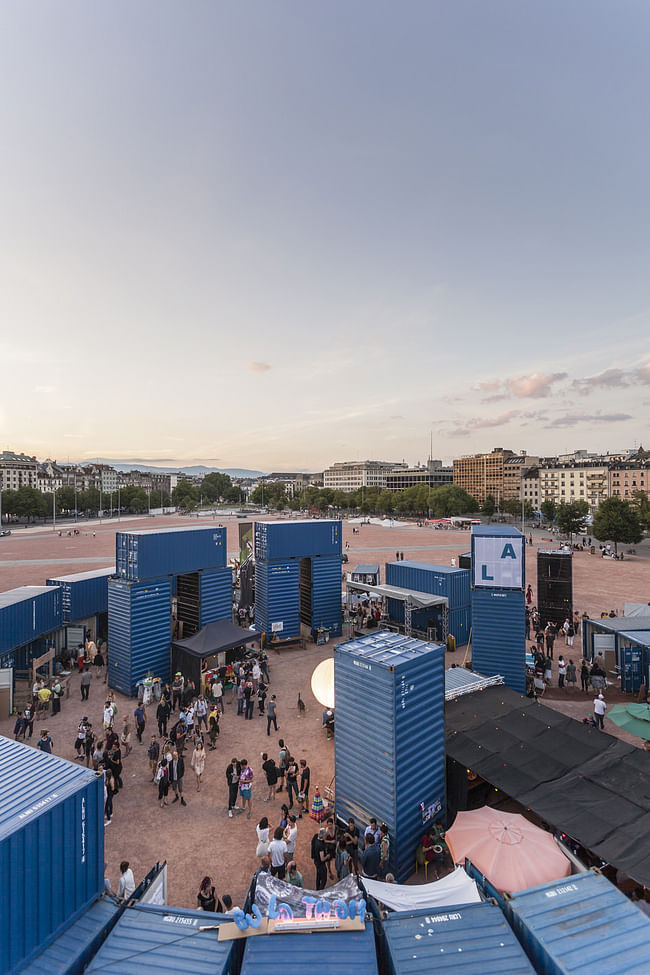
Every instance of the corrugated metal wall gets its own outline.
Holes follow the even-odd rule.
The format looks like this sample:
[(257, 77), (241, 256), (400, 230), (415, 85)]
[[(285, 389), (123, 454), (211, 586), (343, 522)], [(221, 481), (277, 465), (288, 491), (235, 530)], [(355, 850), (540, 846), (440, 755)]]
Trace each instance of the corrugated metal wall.
[(291, 558), (312, 557), (318, 555), (340, 555), (342, 551), (342, 526), (339, 520), (307, 520), (305, 521), (286, 521), (256, 522), (254, 526), (255, 560), (271, 561)]
[(64, 623), (79, 622), (100, 613), (106, 613), (108, 608), (108, 578), (115, 573), (115, 567), (96, 571), (61, 577), (60, 579), (52, 578), (47, 580), (47, 586), (61, 586), (62, 618)]
[(409, 561), (386, 562), (386, 584), (421, 592), (448, 597), (450, 610), (470, 605), (470, 570)]
[(232, 620), (232, 571), (230, 566), (218, 569), (206, 569), (199, 573), (200, 627), (204, 627), (207, 623), (219, 620)]
[(200, 569), (224, 567), (227, 559), (226, 528), (202, 527), (197, 528), (156, 530), (137, 532), (116, 532), (116, 573), (121, 578), (133, 581), (139, 581), (194, 572)]
[(0, 972), (10, 972), (41, 950), (68, 921), (94, 900), (103, 889), (104, 861), (103, 788), (101, 776), (58, 758), (0, 736), (0, 777), (3, 795), (0, 817)]
[(294, 559), (289, 561), (273, 562), (256, 561), (255, 582), (255, 621), (258, 632), (265, 632), (270, 635), (273, 623), (283, 623), (281, 637), (295, 637), (300, 635), (299, 604), (299, 560)]
[(572, 876), (560, 883), (542, 885), (513, 895), (504, 905), (505, 913), (522, 945), (538, 971), (552, 975), (592, 975), (605, 972), (609, 975), (622, 975), (650, 972), (648, 945), (650, 938), (650, 919), (602, 875), (591, 872)]
[(372, 923), (366, 923), (364, 931), (295, 933), (277, 934), (246, 939), (240, 975), (292, 975), (329, 975), (333, 973), (340, 975), (377, 975), (378, 970), (373, 927)]
[[(392, 845), (391, 866), (398, 882), (406, 880), (414, 870), (416, 848), (424, 831), (421, 803), (427, 808), (439, 800), (441, 807), (435, 818), (444, 818), (446, 809), (445, 788), (444, 695), (444, 648), (395, 634), (384, 632), (337, 646), (334, 652), (336, 709), (335, 746), (336, 815), (344, 819), (353, 816), (363, 830), (373, 816), (388, 825)], [(385, 662), (377, 658), (372, 647), (387, 648)]]
[(109, 657), (108, 680), (110, 686), (128, 695), (135, 694), (137, 682), (150, 670), (163, 680), (168, 680), (170, 675), (171, 609), (171, 588), (169, 579), (135, 583), (111, 578), (108, 584), (109, 630)]
[(525, 595), (523, 591), (474, 588), (472, 596), (472, 669), (485, 676), (502, 675), (506, 684), (518, 693), (525, 693), (526, 688), (525, 669)]
[(47, 586), (42, 587), (26, 586), (0, 593), (0, 653), (7, 653), (61, 627), (62, 621), (61, 587)]
[(110, 898), (103, 896), (96, 901), (76, 920), (66, 927), (62, 933), (57, 935), (53, 943), (40, 952), (25, 968), (21, 968), (20, 975), (75, 975), (81, 975), (107, 935), (115, 924), (123, 908)]
[(319, 556), (311, 559), (312, 589), (312, 626), (330, 628), (332, 636), (340, 636), (342, 631), (341, 574), (341, 556)]

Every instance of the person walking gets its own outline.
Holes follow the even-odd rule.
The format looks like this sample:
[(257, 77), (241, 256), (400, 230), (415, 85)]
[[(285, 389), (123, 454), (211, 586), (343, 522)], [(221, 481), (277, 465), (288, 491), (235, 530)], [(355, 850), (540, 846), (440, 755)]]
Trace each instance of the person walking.
[(143, 744), (142, 736), (144, 732), (146, 723), (146, 712), (143, 704), (138, 704), (138, 707), (134, 710), (134, 714), (136, 725), (136, 732), (139, 744)]
[(252, 814), (252, 786), (254, 775), (253, 771), (248, 764), (246, 759), (242, 759), (240, 765), (241, 765), (240, 778), (240, 794), (243, 804), (242, 808), (247, 810), (247, 818), (250, 819)]
[(274, 693), (266, 703), (267, 719), (267, 736), (270, 736), (270, 732), (271, 724), (273, 724), (275, 732), (278, 732), (277, 717), (277, 707), (276, 696)]
[(593, 702), (594, 714), (596, 725), (600, 730), (604, 730), (604, 717), (607, 707), (606, 702), (602, 693), (599, 693)]
[(172, 754), (172, 760), (169, 771), (169, 776), (170, 784), (175, 794), (175, 798), (171, 801), (174, 803), (180, 799), (181, 805), (186, 806), (187, 804), (183, 795), (183, 782), (185, 769), (183, 755), (179, 756), (178, 752), (175, 749)]
[(152, 734), (150, 743), (147, 750), (147, 754), (151, 771), (151, 781), (154, 782), (156, 777), (156, 773), (158, 768), (160, 756), (160, 746), (155, 735)]
[(229, 818), (233, 818), (233, 812), (237, 808), (237, 799), (239, 788), (239, 783), (241, 770), (241, 766), (237, 759), (233, 757), (226, 770), (226, 778), (229, 790), (228, 809), (228, 814)]
[(89, 696), (90, 685), (92, 680), (92, 674), (89, 665), (86, 665), (81, 675), (81, 679), (80, 683), (81, 687), (81, 700), (88, 700)]
[(200, 792), (201, 780), (205, 767), (205, 752), (203, 742), (199, 740), (196, 744), (191, 761), (191, 765), (195, 774), (197, 782), (197, 792)]

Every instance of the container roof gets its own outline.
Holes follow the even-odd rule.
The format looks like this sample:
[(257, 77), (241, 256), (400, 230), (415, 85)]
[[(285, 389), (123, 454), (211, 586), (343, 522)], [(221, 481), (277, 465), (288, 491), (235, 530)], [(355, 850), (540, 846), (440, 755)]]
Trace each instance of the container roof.
[(177, 534), (218, 531), (225, 531), (224, 527), (220, 525), (201, 525), (197, 526), (174, 527), (157, 529), (141, 529), (143, 530), (130, 529), (118, 530), (116, 534), (125, 535), (150, 536), (165, 534)]
[(354, 574), (379, 574), (379, 564), (360, 564), (350, 571)]
[(31, 599), (44, 593), (51, 592), (54, 587), (50, 586), (25, 586), (0, 593), (0, 609)]
[(470, 570), (455, 566), (434, 564), (408, 560), (404, 560), (390, 564), (418, 569), (437, 574), (449, 574), (466, 573)]
[(335, 648), (336, 652), (344, 652), (387, 667), (394, 667), (410, 662), (419, 657), (441, 649), (443, 645), (429, 643), (387, 630), (380, 630), (374, 633), (339, 645)]
[(303, 525), (334, 524), (341, 524), (340, 519), (317, 519), (295, 519), (288, 520), (278, 519), (266, 520), (262, 522), (255, 522), (256, 525), (282, 525), (286, 526)]
[(0, 781), (2, 788), (2, 800), (0, 804), (0, 840), (17, 831), (41, 813), (47, 806), (58, 803), (97, 778), (97, 774), (91, 770), (18, 742), (0, 736)]
[(512, 525), (502, 524), (496, 524), (492, 525), (476, 525), (472, 526), (472, 536), (485, 536), (508, 537), (523, 537), (521, 532)]
[(349, 580), (345, 583), (349, 589), (370, 593), (374, 593), (384, 598), (394, 599), (400, 601), (409, 601), (414, 608), (425, 608), (437, 605), (448, 605), (449, 601), (447, 597), (433, 594), (420, 592), (386, 584), (380, 585), (373, 585)]
[(45, 972), (49, 975), (68, 975), (72, 971), (81, 971), (89, 956), (102, 940), (106, 931), (112, 927), (123, 908), (109, 897), (102, 896), (60, 934), (56, 938), (51, 944), (36, 956), (30, 964), (20, 970), (22, 975), (41, 975)]
[(617, 633), (622, 631), (631, 632), (644, 631), (648, 629), (648, 617), (636, 616), (635, 617), (595, 618), (583, 619), (583, 626), (600, 628), (607, 632)]
[(332, 975), (352, 972), (356, 975), (377, 975), (378, 971), (373, 925), (367, 922), (363, 931), (294, 933), (289, 933), (247, 938), (240, 975)]
[[(218, 942), (218, 923), (233, 919), (207, 912), (149, 905), (137, 905), (126, 909), (110, 934), (86, 970), (88, 972), (109, 972), (113, 975), (161, 975), (168, 973), (175, 975), (215, 975), (228, 970), (233, 941)], [(200, 930), (207, 925), (212, 930)]]
[(572, 551), (569, 549), (541, 548), (540, 548), (536, 551), (540, 554), (569, 557), (572, 557)]
[(625, 638), (642, 646), (650, 648), (650, 629), (646, 630), (636, 631), (628, 631), (620, 632), (620, 636)]
[(449, 907), (445, 909), (389, 914), (383, 926), (396, 975), (421, 975), (425, 972), (434, 972), (438, 975), (475, 975), (478, 971), (484, 975), (534, 975), (535, 971), (497, 904), (482, 902)]
[(116, 566), (104, 568), (92, 570), (63, 576), (51, 577), (51, 582), (55, 584), (64, 583), (75, 583), (97, 578), (107, 577), (116, 573)]
[(464, 667), (456, 666), (445, 670), (445, 700), (452, 700), (465, 694), (480, 690), (490, 686), (500, 685), (504, 683), (504, 678), (500, 676), (486, 677), (468, 670)]

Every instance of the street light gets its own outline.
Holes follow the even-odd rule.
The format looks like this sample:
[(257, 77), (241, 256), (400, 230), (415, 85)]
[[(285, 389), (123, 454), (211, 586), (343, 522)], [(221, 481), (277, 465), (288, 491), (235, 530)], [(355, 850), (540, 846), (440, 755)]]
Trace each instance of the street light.
[(56, 486), (54, 483), (53, 492), (53, 531), (56, 531)]

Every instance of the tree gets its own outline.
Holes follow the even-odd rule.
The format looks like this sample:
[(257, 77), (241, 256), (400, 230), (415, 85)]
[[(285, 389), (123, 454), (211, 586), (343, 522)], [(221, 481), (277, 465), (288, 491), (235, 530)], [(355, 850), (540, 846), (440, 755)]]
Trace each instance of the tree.
[(259, 484), (252, 493), (250, 499), (253, 504), (263, 504), (271, 508), (282, 509), (286, 504), (286, 489), (284, 484), (280, 482), (269, 482)]
[(496, 508), (495, 500), (492, 494), (488, 494), (485, 499), (482, 506), (481, 511), (485, 515), (489, 518), (493, 516), (495, 512)]
[(650, 499), (645, 491), (637, 490), (632, 493), (631, 504), (637, 512), (639, 516), (642, 525), (645, 530), (650, 530)]
[(551, 499), (546, 499), (540, 504), (540, 509), (543, 516), (547, 522), (551, 522), (555, 520), (557, 509), (557, 503)]
[(643, 528), (638, 510), (631, 504), (616, 497), (610, 497), (601, 503), (595, 514), (593, 524), (593, 534), (600, 541), (607, 541), (614, 542), (616, 555), (618, 542), (625, 544), (636, 544), (643, 539)]
[(200, 489), (204, 498), (212, 502), (222, 499), (227, 500), (232, 490), (232, 482), (230, 476), (226, 474), (218, 472), (213, 472), (204, 477)]
[(561, 503), (556, 510), (555, 520), (559, 528), (563, 533), (568, 534), (571, 542), (573, 534), (580, 533), (584, 531), (587, 516), (589, 512), (589, 507), (587, 502), (583, 500), (579, 500), (569, 503)]
[(187, 479), (183, 478), (177, 484), (172, 491), (172, 503), (179, 508), (191, 510), (198, 504), (200, 496), (198, 488), (191, 484)]
[(32, 487), (24, 486), (16, 491), (13, 505), (15, 514), (24, 518), (33, 520), (37, 517), (46, 517), (48, 512), (46, 499), (43, 493)]
[(57, 509), (60, 511), (75, 511), (75, 490), (71, 487), (63, 487), (57, 491), (56, 498)]

